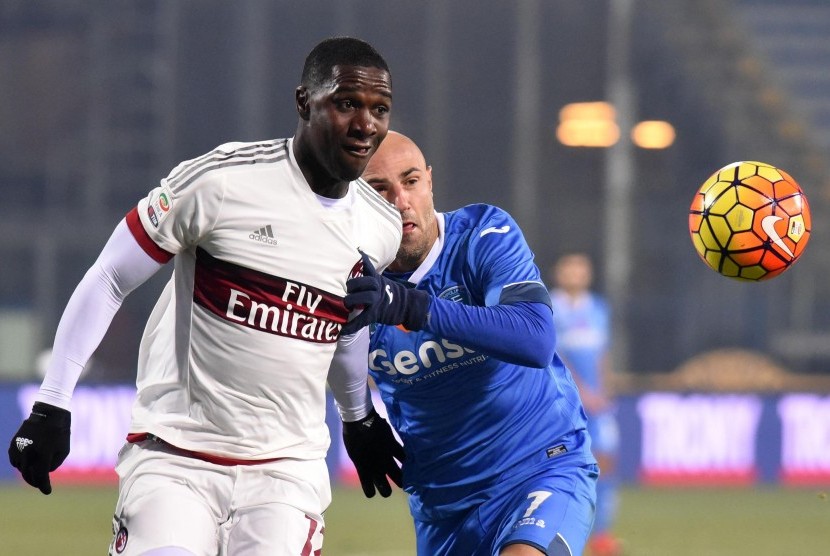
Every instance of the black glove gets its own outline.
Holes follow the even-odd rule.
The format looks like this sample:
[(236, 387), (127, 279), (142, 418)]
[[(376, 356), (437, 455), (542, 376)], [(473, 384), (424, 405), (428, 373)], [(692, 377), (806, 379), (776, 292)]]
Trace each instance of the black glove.
[(69, 411), (41, 402), (36, 402), (29, 417), (23, 423), (11, 441), (8, 452), (10, 463), (21, 472), (25, 481), (47, 495), (52, 492), (49, 474), (61, 465), (70, 452), (70, 433), (71, 415)]
[(380, 323), (390, 325), (402, 325), (409, 330), (420, 330), (426, 324), (431, 296), (427, 292), (411, 288), (378, 274), (367, 255), (361, 252), (363, 263), (363, 276), (353, 278), (347, 281), (347, 294), (343, 300), (347, 309), (351, 310), (362, 307), (364, 310), (343, 326), (341, 334), (350, 334), (371, 323)]
[(373, 409), (368, 416), (357, 422), (343, 422), (343, 438), (346, 450), (356, 468), (365, 497), (372, 498), (375, 493), (375, 487), (382, 497), (389, 497), (392, 491), (387, 476), (400, 487), (402, 486), (402, 474), (400, 466), (395, 460), (403, 462), (405, 458), (403, 447), (397, 441), (388, 422)]

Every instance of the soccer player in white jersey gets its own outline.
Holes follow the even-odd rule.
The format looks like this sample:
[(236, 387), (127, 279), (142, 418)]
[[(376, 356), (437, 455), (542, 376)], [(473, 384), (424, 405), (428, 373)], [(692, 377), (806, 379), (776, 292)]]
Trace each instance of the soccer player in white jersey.
[(432, 171), (414, 141), (391, 131), (363, 173), (364, 179), (400, 210), (403, 222), (403, 238), (396, 258), (382, 274), (373, 271), (371, 261), (365, 260), (364, 274), (347, 282), (346, 307), (361, 306), (363, 311), (344, 327), (348, 340), (334, 358), (333, 367), (349, 366), (351, 356), (366, 365), (379, 390), (391, 422), (403, 441), (403, 456), (390, 441), (368, 433), (383, 426), (371, 404), (344, 407), (344, 442), (367, 496), (392, 491), (386, 478), (396, 459), (403, 462), (403, 484), (414, 521), (418, 556), (572, 556), (581, 554), (592, 525), (598, 472), (576, 383), (557, 354), (550, 298), (519, 225), (504, 211), (492, 205), (473, 204), (448, 212), (435, 212), (432, 196)]
[[(128, 438), (117, 465), (120, 483), (110, 554), (157, 556), (215, 556), (219, 554), (304, 555), (321, 554), (324, 512), (332, 497), (324, 458), (330, 441), (325, 423), (325, 386), (331, 361), (349, 312), (343, 303), (348, 278), (360, 274), (363, 255), (385, 268), (394, 257), (402, 235), (399, 212), (358, 177), (387, 133), (392, 101), (391, 76), (384, 58), (370, 45), (357, 39), (342, 37), (324, 40), (309, 53), (295, 97), (299, 123), (293, 138), (249, 143), (227, 143), (196, 159), (181, 163), (122, 220), (69, 301), (57, 329), (51, 363), (30, 416), (12, 439), (8, 454), (27, 482), (49, 495), (50, 475), (68, 455), (71, 397), (82, 368), (100, 342), (124, 297), (172, 259), (176, 269), (149, 317), (141, 343), (137, 375), (137, 391)], [(346, 387), (356, 376), (365, 380), (365, 364), (327, 378), (340, 403), (350, 403)]]

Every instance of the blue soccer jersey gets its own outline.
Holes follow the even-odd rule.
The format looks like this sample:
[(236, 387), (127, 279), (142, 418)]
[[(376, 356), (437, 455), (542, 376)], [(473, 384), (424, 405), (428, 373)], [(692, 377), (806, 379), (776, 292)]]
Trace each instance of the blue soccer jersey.
[(587, 386), (596, 391), (603, 392), (605, 387), (602, 374), (602, 360), (609, 348), (610, 326), (609, 309), (604, 300), (596, 294), (588, 293), (574, 304), (563, 290), (552, 290), (551, 298), (557, 334), (557, 351), (567, 363), (570, 370), (578, 375)]
[[(595, 464), (589, 442), (579, 441), (587, 424), (574, 381), (558, 356), (541, 368), (521, 366), (503, 361), (427, 331), (412, 332), (388, 325), (372, 325), (369, 370), (381, 394), (390, 420), (403, 441), (407, 457), (403, 467), (405, 488), (410, 495), (410, 509), (416, 520), (433, 521), (455, 516), (484, 501), (490, 492), (507, 484), (518, 484), (541, 468), (561, 461), (563, 466)], [(525, 302), (550, 303), (532, 253), (515, 221), (505, 211), (489, 205), (471, 205), (452, 212), (438, 214), (439, 240), (422, 265), (413, 274), (403, 277), (387, 273), (388, 278), (407, 279), (411, 285), (441, 299), (478, 307)], [(505, 336), (502, 341), (508, 343), (521, 340)]]

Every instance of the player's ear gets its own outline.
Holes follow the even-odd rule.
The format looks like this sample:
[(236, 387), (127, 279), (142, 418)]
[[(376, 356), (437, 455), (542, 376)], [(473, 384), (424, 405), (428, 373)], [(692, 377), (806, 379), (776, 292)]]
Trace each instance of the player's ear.
[(432, 167), (433, 166), (429, 165), (426, 168), (426, 172), (428, 187), (430, 192), (432, 193), (433, 189), (432, 184)]
[(296, 108), (299, 115), (303, 120), (308, 120), (310, 116), (310, 96), (307, 86), (301, 85), (295, 89)]

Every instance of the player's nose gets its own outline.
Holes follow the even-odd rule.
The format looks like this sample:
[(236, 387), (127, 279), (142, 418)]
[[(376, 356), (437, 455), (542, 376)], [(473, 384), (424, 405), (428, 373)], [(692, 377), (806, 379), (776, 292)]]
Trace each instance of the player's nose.
[(351, 128), (352, 132), (357, 134), (362, 137), (367, 137), (375, 135), (378, 131), (377, 121), (369, 108), (363, 108), (356, 111), (351, 121)]
[(394, 197), (393, 202), (394, 206), (402, 213), (411, 207), (410, 202), (409, 196), (405, 189), (401, 187), (397, 187), (394, 193)]

